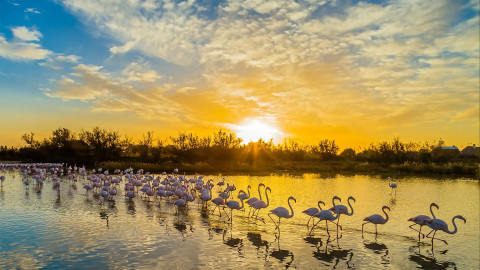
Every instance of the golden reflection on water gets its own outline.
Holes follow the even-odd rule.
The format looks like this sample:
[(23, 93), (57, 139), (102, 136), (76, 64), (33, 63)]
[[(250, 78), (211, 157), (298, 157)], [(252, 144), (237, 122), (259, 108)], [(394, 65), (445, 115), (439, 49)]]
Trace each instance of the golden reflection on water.
[[(102, 205), (99, 196), (85, 196), (80, 181), (74, 189), (67, 180), (62, 180), (60, 197), (52, 189), (48, 181), (41, 190), (25, 190), (20, 180), (9, 178), (0, 192), (0, 224), (2, 228), (2, 243), (14, 243), (0, 248), (0, 268), (24, 267), (29, 268), (51, 267), (84, 268), (87, 260), (99, 267), (121, 267), (136, 268), (144, 266), (163, 268), (209, 268), (227, 264), (238, 267), (250, 267), (315, 269), (321, 266), (332, 268), (380, 268), (390, 265), (396, 268), (432, 267), (443, 268), (479, 268), (479, 181), (464, 179), (457, 180), (416, 177), (394, 178), (398, 186), (396, 193), (392, 193), (386, 177), (357, 175), (353, 176), (307, 174), (299, 175), (277, 174), (266, 176), (206, 176), (205, 179), (214, 179), (215, 183), (225, 178), (226, 182), (237, 187), (236, 195), (240, 189), (247, 191), (247, 186), (251, 185), (251, 196), (258, 197), (258, 184), (263, 183), (273, 191), (268, 195), (270, 206), (258, 214), (265, 219), (265, 223), (247, 218), (246, 212), (234, 211), (234, 219), (231, 227), (226, 224), (226, 218), (203, 211), (196, 201), (190, 205), (188, 211), (181, 210), (178, 216), (171, 200), (147, 202), (138, 197), (131, 201), (122, 196), (123, 190), (116, 198), (116, 202), (108, 202)], [(430, 215), (428, 207), (433, 201), (441, 208), (435, 212), (438, 218), (444, 219), (452, 229), (451, 218), (459, 213), (467, 219), (467, 224), (458, 224), (458, 233), (452, 236), (439, 231), (436, 235), (448, 241), (448, 246), (438, 242), (433, 250), (428, 240), (423, 240), (418, 246), (417, 233), (409, 229), (408, 218), (421, 214)], [(355, 196), (356, 202), (352, 204), (355, 213), (351, 216), (342, 216), (340, 220), (343, 229), (337, 237), (335, 225), (330, 227), (331, 237), (327, 237), (323, 224), (310, 236), (306, 226), (307, 216), (300, 211), (317, 206), (317, 201), (322, 200), (331, 208), (333, 195), (338, 195), (346, 206), (348, 196)], [(277, 238), (273, 224), (268, 218), (267, 211), (279, 206), (287, 207), (288, 196), (296, 197), (297, 203), (292, 203), (295, 217), (281, 222), (281, 239)], [(373, 234), (374, 226), (366, 227), (364, 240), (361, 236), (361, 226), (364, 217), (377, 213), (383, 215), (381, 208), (384, 204), (390, 207), (390, 219), (386, 224), (378, 226), (379, 235), (376, 240)], [(20, 222), (27, 225), (20, 229), (15, 225)], [(213, 197), (220, 191), (215, 185)], [(263, 188), (262, 199), (266, 200)], [(18, 241), (15, 237), (28, 240)]]

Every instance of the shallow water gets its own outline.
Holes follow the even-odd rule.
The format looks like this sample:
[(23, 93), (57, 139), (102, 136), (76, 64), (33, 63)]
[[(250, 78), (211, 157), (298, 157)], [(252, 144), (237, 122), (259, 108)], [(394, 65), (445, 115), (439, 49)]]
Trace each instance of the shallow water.
[[(227, 176), (227, 182), (243, 190), (252, 185), (252, 196), (258, 197), (257, 187), (260, 182), (272, 188), (269, 210), (279, 206), (288, 207), (287, 198), (292, 195), (298, 201), (292, 205), (295, 213), (292, 219), (281, 221), (281, 236), (278, 240), (275, 228), (264, 209), (259, 213), (266, 223), (247, 219), (243, 212), (234, 212), (233, 227), (227, 225), (225, 216), (220, 217), (200, 210), (196, 201), (177, 217), (175, 208), (169, 200), (147, 202), (139, 197), (129, 201), (120, 190), (115, 203), (100, 204), (100, 197), (86, 194), (81, 180), (74, 189), (69, 180), (62, 179), (60, 198), (52, 187), (52, 181), (45, 182), (41, 190), (31, 187), (26, 191), (19, 174), (6, 173), (6, 179), (0, 193), (0, 268), (53, 268), (57, 269), (74, 268), (91, 269), (114, 268), (209, 269), (214, 267), (231, 268), (244, 267), (248, 268), (349, 269), (410, 269), (414, 268), (435, 269), (479, 269), (479, 181), (466, 179), (442, 179), (418, 177), (395, 179), (398, 185), (396, 193), (392, 193), (385, 178), (370, 176), (346, 176), (324, 177), (318, 174), (261, 176)], [(354, 215), (340, 218), (343, 229), (337, 237), (336, 228), (330, 224), (330, 239), (322, 226), (309, 236), (306, 225), (307, 217), (300, 211), (316, 206), (318, 200), (323, 200), (330, 207), (333, 195), (341, 197), (344, 205), (348, 196), (355, 196)], [(429, 206), (433, 201), (441, 208), (435, 212), (437, 217), (445, 220), (452, 230), (451, 218), (461, 214), (467, 221), (456, 220), (458, 233), (451, 235), (439, 231), (436, 236), (447, 241), (448, 245), (437, 241), (432, 249), (430, 240), (424, 239), (418, 245), (418, 233), (408, 228), (408, 218), (421, 214), (430, 215)], [(390, 220), (384, 225), (379, 225), (377, 240), (373, 233), (375, 229), (371, 224), (365, 225), (365, 234), (362, 240), (361, 226), (365, 217), (376, 213), (381, 214), (382, 205), (390, 206)], [(206, 176), (217, 182), (222, 176)]]

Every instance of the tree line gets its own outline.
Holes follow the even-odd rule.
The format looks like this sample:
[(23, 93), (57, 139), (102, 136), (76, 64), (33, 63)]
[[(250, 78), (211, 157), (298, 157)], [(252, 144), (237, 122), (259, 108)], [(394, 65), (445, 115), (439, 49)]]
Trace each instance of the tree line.
[(337, 160), (342, 161), (370, 162), (392, 164), (401, 164), (407, 162), (429, 163), (434, 162), (471, 161), (463, 158), (459, 155), (445, 155), (438, 151), (439, 147), (445, 145), (443, 139), (433, 143), (422, 143), (402, 142), (398, 137), (389, 142), (372, 143), (368, 147), (358, 150), (347, 148), (340, 152), (335, 140), (321, 139), (315, 144), (303, 144), (293, 138), (287, 138), (281, 143), (276, 144), (271, 140), (267, 141), (262, 139), (245, 144), (236, 134), (220, 130), (210, 135), (200, 136), (194, 133), (181, 132), (177, 135), (166, 138), (156, 137), (153, 131), (148, 131), (137, 141), (122, 135), (117, 132), (96, 127), (91, 130), (81, 130), (78, 134), (66, 128), (59, 128), (53, 131), (49, 137), (37, 140), (34, 133), (23, 134), (21, 138), (25, 145), (21, 147), (14, 147), (0, 146), (0, 160), (14, 160), (26, 162), (64, 162), (93, 166), (105, 161), (118, 161), (156, 163), (187, 163), (204, 162), (214, 166), (226, 163), (239, 162), (245, 164), (257, 165), (284, 162), (317, 162)]

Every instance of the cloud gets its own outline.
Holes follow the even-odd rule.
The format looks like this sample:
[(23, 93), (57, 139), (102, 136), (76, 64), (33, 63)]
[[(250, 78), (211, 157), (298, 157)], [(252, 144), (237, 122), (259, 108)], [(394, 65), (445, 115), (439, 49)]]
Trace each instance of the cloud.
[(63, 69), (65, 64), (75, 64), (79, 63), (80, 57), (75, 55), (52, 54), (51, 54), (45, 61), (38, 63), (41, 66), (47, 67), (52, 69), (59, 70)]
[[(381, 4), (345, 1), (247, 1), (227, 0), (214, 5), (202, 5), (200, 1), (165, 2), (132, 0), (121, 4), (111, 1), (87, 0), (83, 1), (65, 0), (64, 5), (92, 28), (103, 33), (113, 40), (110, 52), (114, 55), (135, 51), (149, 58), (162, 58), (182, 70), (171, 79), (157, 69), (141, 61), (125, 64), (120, 71), (109, 73), (102, 67), (92, 71), (78, 65), (70, 81), (63, 81), (51, 95), (69, 99), (77, 99), (92, 102), (97, 110), (132, 110), (126, 104), (133, 102), (140, 115), (156, 114), (159, 104), (150, 102), (160, 96), (159, 103), (169, 108), (172, 103), (172, 113), (176, 119), (182, 112), (190, 119), (197, 119), (204, 124), (226, 122), (234, 123), (246, 117), (269, 115), (292, 127), (290, 133), (303, 129), (317, 132), (321, 130), (340, 130), (365, 134), (385, 130), (400, 130), (405, 127), (418, 127), (428, 123), (447, 121), (476, 121), (479, 117), (471, 112), (478, 102), (479, 19), (477, 2), (473, 1), (466, 4), (443, 0), (405, 0), (385, 2)], [(477, 16), (463, 19), (462, 14), (477, 10)], [(147, 92), (155, 98), (145, 96)], [(154, 83), (163, 85), (155, 88)]]
[(45, 59), (51, 52), (51, 51), (44, 49), (38, 44), (34, 43), (18, 42), (10, 42), (6, 41), (4, 37), (0, 35), (0, 57), (1, 57), (15, 61), (21, 61), (38, 60)]
[(26, 13), (27, 13), (42, 14), (35, 8), (27, 8), (23, 11)]
[(102, 66), (78, 64), (72, 68), (72, 72), (67, 76), (63, 76), (54, 89), (49, 89), (49, 91), (42, 91), (46, 96), (63, 99), (64, 101), (77, 100), (85, 102), (89, 102), (93, 104), (92, 111), (109, 111), (114, 112), (127, 111), (132, 112), (146, 118), (168, 116), (171, 121), (185, 118), (179, 105), (168, 99), (164, 94), (166, 89), (156, 86), (143, 89), (135, 88), (136, 85), (127, 84), (130, 82), (152, 82), (153, 77), (158, 78), (157, 73), (154, 77), (149, 71), (137, 73), (141, 64), (133, 63), (124, 70), (128, 71), (121, 76), (119, 76), (106, 72)]
[(41, 37), (42, 39), (42, 34), (38, 31), (34, 29), (32, 30), (30, 30), (24, 26), (18, 26), (20, 27), (15, 27), (11, 28), (11, 30), (13, 33), (14, 37), (20, 39), (24, 41), (39, 41)]

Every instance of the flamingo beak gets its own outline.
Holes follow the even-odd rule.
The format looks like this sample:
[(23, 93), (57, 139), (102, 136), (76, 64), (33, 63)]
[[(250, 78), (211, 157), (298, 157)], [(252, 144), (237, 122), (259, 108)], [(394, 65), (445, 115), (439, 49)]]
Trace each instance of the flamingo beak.
[(409, 218), (408, 221), (413, 221), (413, 218)]

